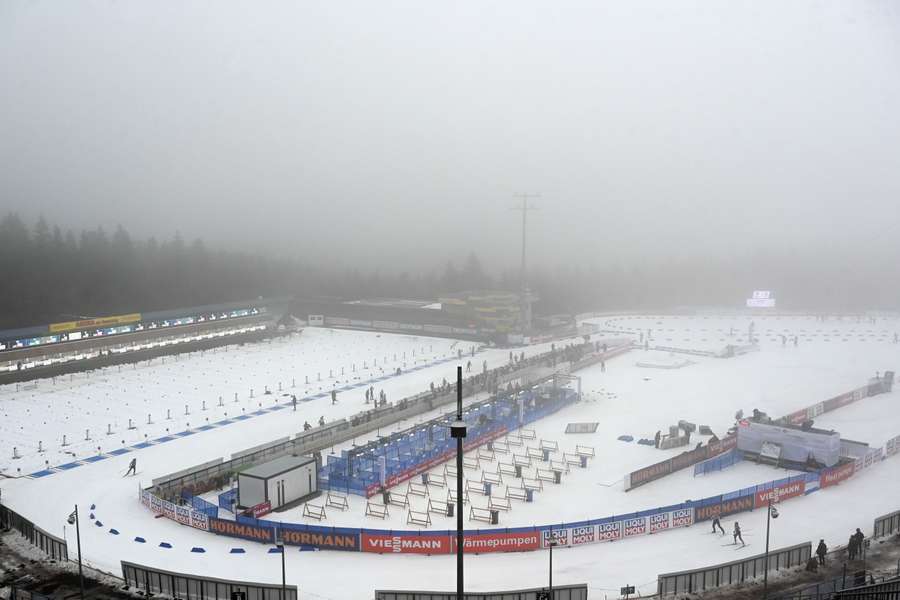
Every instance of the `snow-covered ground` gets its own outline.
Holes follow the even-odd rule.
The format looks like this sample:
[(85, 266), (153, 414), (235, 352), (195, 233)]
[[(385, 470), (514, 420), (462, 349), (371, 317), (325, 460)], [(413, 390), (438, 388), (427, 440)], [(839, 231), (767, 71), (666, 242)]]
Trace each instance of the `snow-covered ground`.
[[(622, 433), (645, 438), (681, 419), (708, 426), (721, 435), (733, 422), (734, 412), (757, 408), (777, 417), (859, 386), (878, 371), (896, 370), (900, 363), (900, 345), (892, 343), (897, 320), (857, 323), (855, 318), (820, 323), (812, 317), (754, 318), (762, 349), (730, 360), (691, 356), (692, 365), (671, 369), (643, 368), (636, 363), (671, 361), (670, 353), (637, 350), (579, 373), (587, 400), (534, 424), (538, 439), (553, 439), (565, 450), (578, 444), (595, 446), (597, 455), (585, 470), (573, 468), (559, 487), (548, 483), (532, 504), (516, 503), (511, 513), (501, 514), (501, 526), (528, 525), (607, 516), (697, 498), (787, 476), (790, 472), (746, 463), (694, 479), (691, 468), (626, 493), (621, 487), (624, 474), (675, 453), (616, 440)], [(4, 502), (53, 534), (72, 536), (64, 522), (73, 504), (96, 505), (95, 515), (104, 525), (82, 528), (83, 549), (90, 564), (117, 574), (120, 560), (229, 579), (248, 572), (257, 581), (280, 581), (280, 560), (263, 545), (206, 534), (164, 519), (157, 519), (138, 502), (138, 483), (301, 430), (302, 421), (342, 417), (364, 408), (362, 388), (345, 394), (336, 407), (326, 397), (301, 404), (297, 413), (282, 410), (39, 479), (0, 480)], [(2, 452), (11, 454), (10, 431), (20, 448), (36, 449), (37, 434), (61, 439), (62, 427), (105, 429), (106, 407), (121, 423), (174, 409), (190, 403), (191, 418), (202, 415), (201, 399), (214, 411), (220, 394), (250, 411), (249, 388), (254, 386), (257, 403), (264, 384), (277, 391), (277, 383), (297, 378), (298, 389), (316, 393), (316, 386), (300, 387), (300, 378), (322, 371), (324, 387), (326, 371), (380, 355), (432, 347), (426, 359), (438, 361), (450, 354), (453, 341), (309, 329), (300, 338), (210, 353), (129, 370), (110, 369), (62, 392), (42, 384), (23, 400), (8, 390), (0, 390), (0, 407), (4, 411)], [(654, 591), (656, 574), (723, 562), (763, 550), (765, 511), (738, 514), (750, 547), (737, 552), (706, 531), (707, 524), (619, 542), (555, 550), (554, 583), (589, 583), (592, 597), (616, 596), (621, 585), (635, 584), (645, 593)], [(292, 548), (287, 555), (288, 582), (299, 586), (302, 594), (334, 599), (371, 597), (373, 589), (454, 589), (454, 558), (450, 556), (407, 556), (336, 552), (299, 552)], [(868, 530), (874, 517), (900, 508), (900, 459), (894, 457), (837, 486), (785, 503), (772, 533), (773, 548), (824, 537), (830, 545), (842, 544), (856, 526)], [(625, 331), (670, 330), (657, 344), (678, 347), (719, 349), (732, 340), (710, 336), (710, 330), (747, 329), (748, 318), (627, 317), (594, 319), (603, 328)], [(846, 406), (819, 418), (816, 423), (875, 446), (900, 433), (899, 391)], [(545, 585), (547, 552), (467, 556), (467, 587), (473, 590), (505, 589)], [(454, 377), (456, 363), (451, 361), (378, 382), (392, 400), (421, 391), (431, 382)], [(398, 509), (388, 524), (363, 517), (364, 501), (351, 497), (351, 511), (329, 512), (328, 525), (410, 528)], [(33, 433), (32, 421), (45, 404), (58, 407), (46, 430)], [(564, 434), (565, 424), (574, 421), (599, 421), (594, 434)], [(473, 363), (503, 364), (508, 350), (488, 350), (478, 354)], [(138, 478), (121, 478), (132, 455), (138, 457)], [(434, 527), (452, 528), (451, 520), (433, 515)], [(783, 346), (775, 331), (800, 338)], [(231, 547), (244, 547), (246, 554), (228, 554)], [(188, 552), (192, 546), (205, 547), (204, 555)], [(148, 539), (146, 545), (133, 542), (135, 535)], [(161, 540), (173, 544), (171, 549), (159, 548)], [(283, 512), (284, 520), (301, 520)]]

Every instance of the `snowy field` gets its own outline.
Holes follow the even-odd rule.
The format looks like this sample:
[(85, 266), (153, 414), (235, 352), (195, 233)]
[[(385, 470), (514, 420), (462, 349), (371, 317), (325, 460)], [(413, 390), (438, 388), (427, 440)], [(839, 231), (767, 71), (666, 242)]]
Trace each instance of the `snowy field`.
[[(729, 360), (690, 356), (692, 364), (679, 368), (644, 368), (637, 363), (674, 364), (685, 356), (639, 349), (581, 372), (586, 400), (532, 425), (538, 438), (556, 440), (563, 451), (577, 444), (595, 446), (597, 455), (584, 470), (574, 467), (559, 486), (547, 483), (531, 505), (516, 502), (511, 512), (501, 514), (501, 526), (528, 525), (607, 516), (711, 495), (787, 476), (791, 472), (747, 463), (694, 479), (691, 468), (626, 493), (621, 482), (625, 474), (676, 453), (616, 440), (622, 434), (648, 438), (681, 418), (725, 433), (738, 409), (782, 415), (862, 385), (876, 372), (900, 368), (900, 345), (892, 343), (898, 320), (865, 321), (783, 317), (754, 320), (761, 350)], [(103, 438), (107, 420), (118, 426), (112, 446), (166, 433), (161, 416), (169, 408), (179, 430), (205, 416), (201, 403), (205, 399), (212, 421), (239, 407), (247, 411), (277, 399), (277, 385), (297, 380), (298, 397), (331, 388), (326, 372), (376, 357), (417, 350), (417, 359), (429, 361), (424, 368), (376, 383), (394, 400), (455, 376), (456, 361), (434, 364), (454, 354), (449, 340), (310, 329), (295, 338), (140, 366), (110, 369), (25, 392), (0, 389), (0, 408), (3, 412), (0, 469), (8, 473), (24, 460), (37, 469), (51, 457), (34, 459), (38, 440), (53, 440), (52, 452), (65, 431), (83, 438), (85, 427)], [(39, 479), (0, 479), (4, 502), (56, 535), (74, 535), (64, 523), (72, 505), (91, 506), (103, 526), (82, 528), (82, 544), (88, 562), (104, 570), (120, 574), (119, 560), (224, 578), (251, 572), (256, 581), (280, 581), (280, 559), (261, 544), (207, 534), (156, 517), (138, 502), (138, 483), (301, 430), (303, 421), (332, 420), (364, 409), (362, 388), (342, 395), (336, 407), (326, 397), (299, 404), (297, 413), (282, 410)], [(708, 524), (618, 542), (555, 550), (554, 583), (588, 583), (592, 598), (617, 597), (619, 586), (634, 584), (645, 594), (655, 590), (656, 574), (709, 565), (764, 551), (765, 511), (738, 514), (750, 547), (739, 552), (705, 531)], [(455, 589), (453, 556), (399, 556), (336, 552), (301, 552), (291, 548), (287, 556), (288, 581), (310, 598), (370, 598), (374, 589)], [(823, 538), (831, 545), (842, 544), (856, 526), (869, 531), (874, 517), (900, 508), (900, 461), (895, 456), (838, 486), (785, 503), (772, 534), (773, 548)], [(731, 327), (746, 335), (749, 318), (623, 317), (593, 319), (602, 328), (625, 333), (654, 329), (650, 344), (718, 350), (727, 343), (743, 343), (728, 336)], [(900, 395), (897, 391), (849, 405), (817, 418), (817, 424), (875, 446), (900, 433)], [(537, 587), (546, 583), (547, 553), (539, 552), (467, 556), (467, 588), (479, 590)], [(408, 528), (402, 509), (392, 510), (390, 525), (363, 516), (364, 500), (352, 497), (349, 512), (329, 512), (328, 525)], [(574, 421), (599, 421), (595, 434), (564, 434), (565, 424)], [(485, 350), (472, 361), (497, 366), (507, 361), (507, 350)], [(121, 478), (132, 455), (138, 458), (138, 478)], [(139, 425), (128, 439), (118, 433), (130, 417)], [(323, 382), (301, 387), (301, 379), (322, 372)], [(451, 520), (433, 515), (434, 527), (452, 528)], [(302, 521), (291, 511), (268, 517)], [(26, 455), (14, 462), (10, 458), (14, 444)], [(780, 332), (800, 339), (782, 346)], [(274, 396), (259, 396), (265, 385), (276, 391)], [(189, 553), (192, 546), (204, 546), (206, 554)], [(228, 554), (232, 547), (243, 547), (246, 555)], [(148, 539), (146, 545), (133, 542), (135, 535)], [(161, 540), (173, 544), (171, 549), (159, 548)], [(217, 408), (219, 394), (226, 406)], [(155, 424), (146, 426), (148, 412)]]

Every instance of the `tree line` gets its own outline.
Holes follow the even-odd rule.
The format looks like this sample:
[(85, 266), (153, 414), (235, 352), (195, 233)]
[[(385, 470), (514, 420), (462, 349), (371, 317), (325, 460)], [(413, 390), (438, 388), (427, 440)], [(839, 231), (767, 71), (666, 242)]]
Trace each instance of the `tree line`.
[[(474, 252), (457, 264), (451, 262), (428, 271), (388, 273), (382, 271), (315, 267), (295, 259), (276, 258), (209, 248), (201, 240), (185, 241), (179, 233), (166, 240), (135, 240), (121, 225), (109, 233), (101, 227), (77, 232), (49, 224), (43, 217), (30, 224), (11, 212), (0, 219), (0, 328), (16, 328), (78, 318), (245, 300), (261, 296), (284, 295), (354, 299), (364, 297), (395, 297), (430, 300), (449, 292), (478, 289), (519, 290), (519, 275), (516, 268), (488, 274)], [(530, 285), (540, 299), (535, 308), (537, 314), (570, 313), (607, 310), (653, 310), (688, 306), (739, 307), (754, 289), (775, 289), (785, 308), (831, 311), (853, 311), (873, 308), (896, 309), (900, 286), (892, 260), (865, 260), (837, 254), (825, 259), (818, 253), (786, 255), (773, 252), (740, 259), (709, 258), (623, 265), (592, 262), (529, 270)]]

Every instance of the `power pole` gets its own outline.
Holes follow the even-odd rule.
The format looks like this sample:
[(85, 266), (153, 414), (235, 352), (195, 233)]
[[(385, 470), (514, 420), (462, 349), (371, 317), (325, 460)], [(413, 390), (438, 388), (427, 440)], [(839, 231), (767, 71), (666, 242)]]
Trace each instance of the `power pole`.
[(526, 235), (527, 213), (532, 210), (537, 210), (537, 207), (529, 203), (529, 199), (540, 198), (541, 194), (523, 193), (519, 194), (513, 196), (522, 200), (521, 206), (514, 207), (510, 210), (517, 210), (522, 212), (522, 236), (521, 259), (521, 269), (520, 273), (521, 277), (521, 295), (520, 299), (521, 305), (521, 325), (523, 334), (531, 329), (531, 313), (529, 295), (527, 283), (526, 258)]

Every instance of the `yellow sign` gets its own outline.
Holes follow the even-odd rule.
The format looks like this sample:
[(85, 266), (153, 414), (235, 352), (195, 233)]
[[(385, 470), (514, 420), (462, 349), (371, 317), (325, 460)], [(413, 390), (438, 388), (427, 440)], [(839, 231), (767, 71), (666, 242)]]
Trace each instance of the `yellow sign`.
[(50, 333), (57, 333), (88, 328), (121, 325), (141, 321), (141, 313), (132, 313), (132, 314), (103, 317), (91, 319), (50, 324), (49, 329)]

